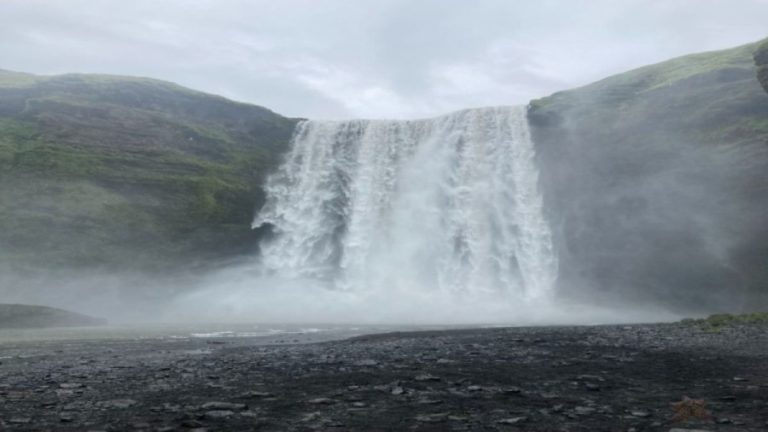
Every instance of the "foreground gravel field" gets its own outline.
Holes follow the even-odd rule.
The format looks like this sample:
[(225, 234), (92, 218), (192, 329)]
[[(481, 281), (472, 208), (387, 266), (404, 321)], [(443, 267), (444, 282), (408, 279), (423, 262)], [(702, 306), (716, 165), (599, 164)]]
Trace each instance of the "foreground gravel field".
[(652, 325), (476, 329), (382, 334), (314, 344), (309, 337), (107, 340), (0, 343), (0, 430), (153, 431), (287, 431), (321, 430), (344, 431), (654, 431), (659, 430), (768, 431), (768, 327), (759, 325), (729, 326), (712, 331), (692, 324), (662, 324)]

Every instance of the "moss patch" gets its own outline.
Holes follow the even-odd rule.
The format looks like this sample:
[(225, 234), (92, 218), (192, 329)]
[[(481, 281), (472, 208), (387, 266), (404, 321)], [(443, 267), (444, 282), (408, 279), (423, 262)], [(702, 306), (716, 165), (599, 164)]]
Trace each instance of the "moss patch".
[(714, 314), (702, 319), (685, 319), (681, 322), (685, 324), (698, 326), (707, 331), (718, 331), (724, 328), (729, 327), (743, 325), (768, 325), (768, 312), (753, 312), (755, 313), (737, 314)]

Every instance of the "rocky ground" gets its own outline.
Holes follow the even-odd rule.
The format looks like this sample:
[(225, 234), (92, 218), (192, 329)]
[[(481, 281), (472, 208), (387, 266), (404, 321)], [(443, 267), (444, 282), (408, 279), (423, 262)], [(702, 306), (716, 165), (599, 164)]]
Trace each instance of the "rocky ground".
[(623, 326), (511, 328), (395, 333), (359, 337), (348, 340), (306, 344), (303, 337), (270, 340), (258, 339), (167, 339), (6, 343), (0, 346), (0, 430), (14, 430), (279, 431), (329, 430), (334, 431), (446, 431), (450, 430), (517, 431), (667, 431), (677, 429), (719, 431), (768, 431), (768, 326), (742, 325), (708, 329), (690, 323)]

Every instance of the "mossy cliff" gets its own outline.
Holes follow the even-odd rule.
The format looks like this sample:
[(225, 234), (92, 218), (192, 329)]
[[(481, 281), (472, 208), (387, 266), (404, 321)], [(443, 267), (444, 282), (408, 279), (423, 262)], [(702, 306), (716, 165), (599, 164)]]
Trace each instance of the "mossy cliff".
[(254, 210), (261, 199), (259, 181), (272, 168), (287, 145), (296, 120), (285, 118), (261, 107), (238, 103), (157, 80), (101, 75), (67, 75), (46, 77), (0, 70), (0, 263), (17, 269), (71, 267), (138, 269), (162, 269), (241, 254), (254, 246), (254, 235), (249, 226)]
[(765, 73), (766, 44), (755, 43), (727, 50), (690, 55), (620, 74), (586, 86), (533, 101), (529, 111), (540, 164), (548, 216), (554, 225), (561, 258), (560, 283), (563, 292), (593, 291), (594, 298), (653, 299), (674, 307), (710, 310), (745, 310), (768, 303), (768, 226), (765, 222), (768, 196), (768, 98), (756, 76)]

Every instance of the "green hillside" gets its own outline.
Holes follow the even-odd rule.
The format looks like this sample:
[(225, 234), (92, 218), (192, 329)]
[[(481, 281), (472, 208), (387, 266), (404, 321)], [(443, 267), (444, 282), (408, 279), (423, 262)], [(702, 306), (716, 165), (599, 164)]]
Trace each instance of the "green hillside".
[(238, 103), (157, 80), (101, 75), (67, 75), (47, 77), (0, 70), (0, 263), (18, 268), (63, 267), (113, 267), (147, 269), (168, 267), (235, 255), (253, 247), (253, 233), (249, 227), (254, 209), (260, 199), (259, 180), (273, 167), (288, 142), (296, 120), (285, 118), (261, 107)]
[(542, 171), (542, 183), (549, 216), (557, 230), (561, 262), (561, 285), (586, 288), (599, 297), (616, 294), (625, 298), (657, 298), (679, 307), (694, 305), (705, 308), (742, 310), (768, 303), (768, 226), (764, 223), (768, 200), (768, 98), (759, 81), (768, 62), (768, 40), (726, 50), (689, 55), (623, 73), (577, 89), (562, 92), (531, 102), (529, 113)]
[(768, 40), (759, 45), (754, 54), (755, 63), (758, 68), (758, 79), (764, 89), (768, 92)]
[[(768, 307), (768, 224), (764, 223), (768, 200), (768, 40), (727, 50), (690, 55), (616, 75), (587, 86), (558, 93), (530, 103), (529, 116), (541, 173), (540, 180), (560, 259), (560, 296), (591, 296), (594, 302), (615, 300), (659, 303), (678, 309), (737, 311)], [(6, 269), (94, 268), (144, 271), (195, 266), (252, 252), (259, 234), (249, 228), (254, 209), (264, 200), (259, 186), (286, 148), (297, 120), (285, 118), (261, 107), (235, 102), (152, 79), (94, 75), (38, 76), (0, 70), (0, 277)]]

